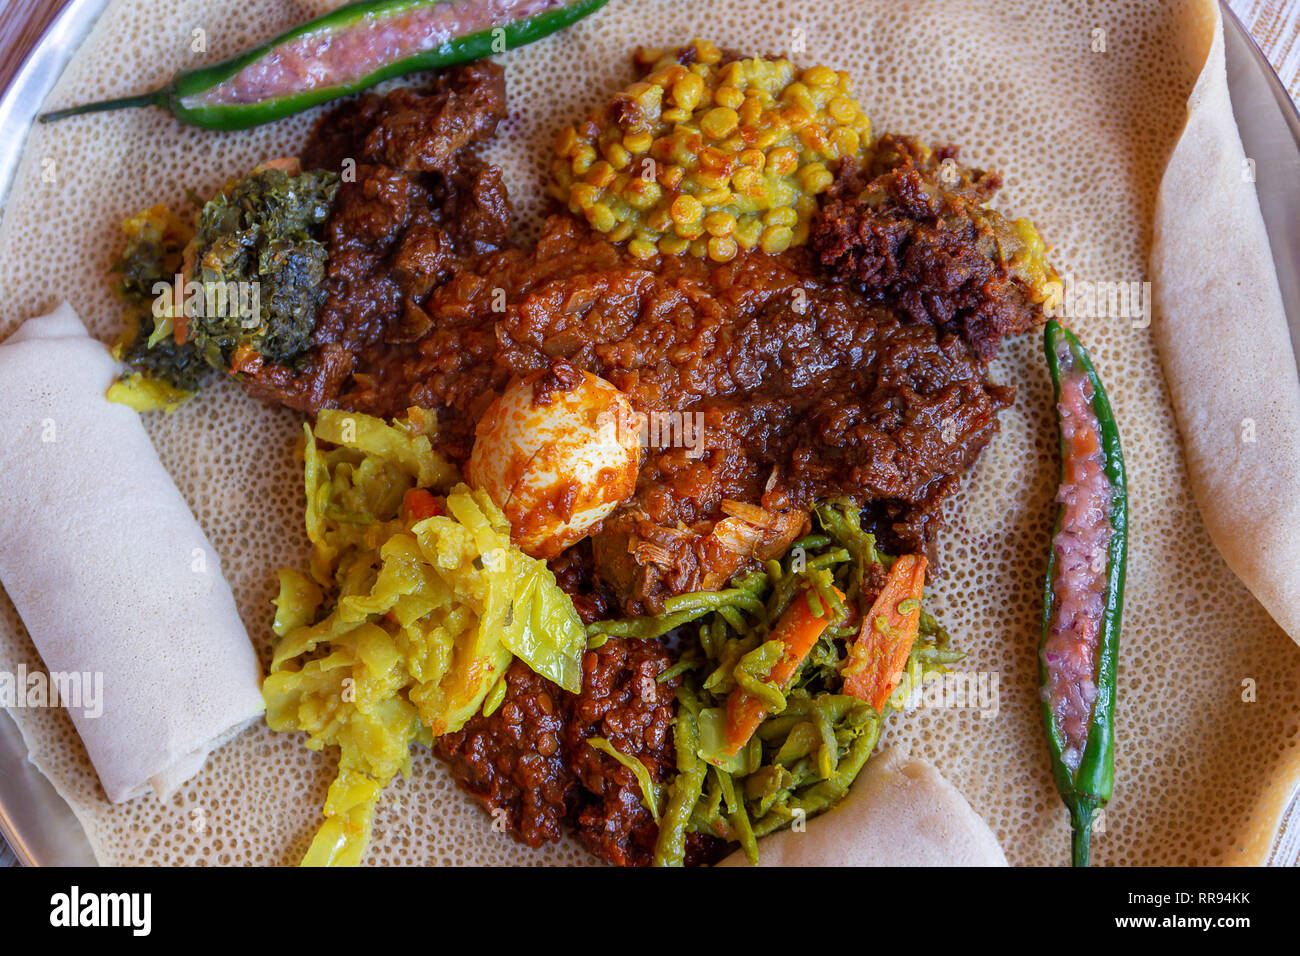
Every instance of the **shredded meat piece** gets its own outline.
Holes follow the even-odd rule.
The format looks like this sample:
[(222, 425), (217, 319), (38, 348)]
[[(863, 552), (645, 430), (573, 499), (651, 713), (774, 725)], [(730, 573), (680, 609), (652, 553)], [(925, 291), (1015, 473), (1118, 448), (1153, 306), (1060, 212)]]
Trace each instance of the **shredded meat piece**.
[(635, 596), (635, 600), (657, 610), (661, 597), (704, 590), (719, 590), (746, 565), (782, 555), (810, 527), (807, 513), (798, 507), (768, 514), (768, 521), (761, 525), (733, 517), (697, 522), (693, 527), (677, 526), (656, 521), (634, 503), (621, 509), (606, 521), (593, 542), (593, 558), (603, 581), (616, 595)]
[(478, 62), (441, 76), (431, 95), (401, 88), (388, 95), (380, 118), (365, 138), (365, 154), (392, 168), (410, 171), (433, 172), (452, 175), (459, 169), (461, 149), (470, 144), (492, 138), (503, 112), (504, 84), (500, 68), (489, 62)]
[(994, 357), (1003, 336), (1022, 333), (1042, 323), (1041, 309), (1035, 306), (1025, 283), (1010, 266), (1007, 258), (1020, 244), (1006, 219), (984, 205), (1002, 185), (998, 174), (958, 167), (952, 147), (928, 152), (913, 138), (884, 134), (878, 142), (871, 163), (865, 170), (852, 160), (844, 161), (830, 200), (824, 203), (810, 234), (811, 245), (829, 271), (854, 279), (871, 300), (889, 304), (913, 322), (928, 322), (945, 331), (961, 335), (982, 360)]

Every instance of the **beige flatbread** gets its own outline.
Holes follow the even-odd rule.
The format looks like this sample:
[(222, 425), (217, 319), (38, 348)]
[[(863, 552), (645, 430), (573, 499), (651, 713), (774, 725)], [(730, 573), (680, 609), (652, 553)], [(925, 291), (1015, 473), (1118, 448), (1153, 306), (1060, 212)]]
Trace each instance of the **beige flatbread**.
[[(0, 513), (0, 579), (35, 642), (56, 693), (41, 691), (42, 681), (15, 681), (6, 702), (18, 716), (24, 707), (64, 703), (110, 801), (119, 804), (151, 789), (164, 801), (201, 768), (207, 755), (262, 714), (259, 667), (214, 551), (160, 462), (136, 413), (103, 397), (120, 370), (103, 344), (89, 337), (75, 312), (65, 304), (47, 316), (29, 320), (0, 345), (0, 395), (6, 406), (0, 421), (0, 482), (6, 505)], [(49, 740), (28, 740), (39, 766)]]
[(1300, 644), (1300, 383), (1283, 305), (1254, 186), (1254, 166), (1245, 155), (1232, 114), (1225, 73), (1223, 39), (1216, 35), (1204, 70), (1189, 100), (1186, 126), (1170, 160), (1157, 199), (1152, 266), (1159, 317), (1153, 326), (1179, 427), (1192, 486), (1209, 534), (1230, 566), (1286, 632)]
[[(801, 5), (758, 0), (614, 0), (601, 12), (557, 37), (499, 57), (507, 72), (512, 112), (494, 149), (527, 233), (539, 228), (544, 177), (555, 132), (630, 80), (629, 50), (634, 44), (670, 45), (700, 35), (728, 48), (781, 53), (850, 70), (876, 127), (963, 145), (963, 158), (1004, 172), (1000, 207), (1036, 221), (1061, 272), (1081, 281), (1147, 281), (1157, 189), (1220, 23), (1212, 0), (1136, 0), (1050, 5), (1038, 0), (837, 0)], [(1117, 716), (1117, 790), (1092, 853), (1099, 864), (1251, 863), (1265, 858), (1282, 808), (1300, 774), (1300, 653), (1224, 563), (1197, 511), (1152, 328), (1108, 313), (1070, 319), (1097, 361), (1119, 418), (1130, 474), (1132, 533)], [(989, 824), (1012, 864), (1060, 864), (1068, 858), (1068, 823), (1049, 770), (1036, 689), (1038, 619), (1058, 469), (1050, 391), (1038, 340), (1028, 336), (1007, 344), (993, 376), (1018, 387), (1017, 401), (969, 483), (940, 548), (945, 573), (932, 584), (934, 609), (969, 656), (958, 670), (996, 682), (995, 706), (928, 706), (890, 721), (883, 738), (934, 764)], [(111, 341), (123, 320), (105, 274), (123, 245), (118, 222), (159, 200), (184, 209), (186, 188), (208, 194), (231, 176), (299, 148), (314, 114), (240, 134), (184, 129), (158, 110), (85, 117), (32, 130), (0, 227), (0, 317), (36, 315), (69, 297), (96, 336)], [(224, 748), (167, 805), (107, 804), (65, 715), (30, 711), (18, 716), (46, 771), (69, 797), (104, 863), (295, 862), (310, 840), (333, 768), (329, 759), (258, 725)], [(213, 386), (192, 406), (146, 423), (162, 459), (220, 555), (250, 637), (266, 653), (277, 566), (305, 562), (299, 469), (291, 455), (301, 422), (292, 414), (255, 405), (233, 387)], [(175, 69), (215, 60), (292, 24), (301, 7), (261, 0), (116, 0), (58, 82), (50, 106), (136, 92), (165, 83)], [(420, 753), (410, 779), (390, 786), (368, 858), (372, 863), (585, 862), (591, 857), (569, 841), (532, 853), (500, 835), (427, 754)], [(40, 663), (12, 608), (0, 602), (0, 669)], [(207, 52), (190, 51), (197, 28), (206, 30)]]
[[(901, 748), (889, 747), (872, 758), (845, 800), (827, 813), (808, 822), (806, 829), (781, 831), (759, 841), (760, 861), (762, 866), (849, 866), (872, 867), (897, 866), (1007, 866), (1006, 858), (993, 833), (957, 790), (929, 762), (909, 758)], [(742, 852), (732, 853), (719, 866), (748, 866)]]

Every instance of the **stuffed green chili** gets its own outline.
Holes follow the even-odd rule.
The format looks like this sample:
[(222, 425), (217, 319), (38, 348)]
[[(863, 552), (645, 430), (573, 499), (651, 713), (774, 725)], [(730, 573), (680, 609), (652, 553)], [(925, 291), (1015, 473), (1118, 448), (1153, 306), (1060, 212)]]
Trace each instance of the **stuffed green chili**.
[(178, 73), (169, 85), (149, 93), (58, 110), (40, 116), (42, 123), (86, 113), (130, 107), (157, 106), (170, 110), (181, 122), (214, 129), (242, 129), (266, 123), (411, 72), (439, 68), (488, 56), (538, 40), (597, 10), (608, 0), (368, 0), (350, 3), (217, 64)]
[(1125, 471), (1118, 432), (1108, 398), (1087, 352), (1070, 331), (1053, 319), (1045, 328), (1045, 349), (1056, 398), (1062, 463), (1057, 516), (1046, 580), (1039, 663), (1042, 705), (1057, 786), (1072, 818), (1072, 865), (1087, 866), (1096, 813), (1111, 797), (1113, 782), (1115, 690), (1127, 543), (1127, 504)]

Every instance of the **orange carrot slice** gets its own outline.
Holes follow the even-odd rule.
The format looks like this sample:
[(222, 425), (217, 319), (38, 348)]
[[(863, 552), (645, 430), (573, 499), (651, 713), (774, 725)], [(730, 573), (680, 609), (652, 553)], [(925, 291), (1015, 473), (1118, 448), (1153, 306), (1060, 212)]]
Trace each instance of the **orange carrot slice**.
[[(766, 677), (766, 683), (774, 684), (784, 691), (792, 681), (806, 657), (830, 623), (832, 612), (814, 591), (812, 597), (821, 604), (823, 614), (819, 617), (814, 614), (809, 603), (809, 590), (800, 593), (778, 621), (769, 640), (780, 640), (784, 646), (782, 654)], [(732, 691), (727, 700), (723, 753), (733, 757), (748, 743), (767, 713), (762, 701), (738, 686)]]
[(402, 510), (409, 520), (416, 521), (443, 514), (443, 507), (441, 502), (431, 493), (425, 489), (419, 488), (412, 488), (405, 493), (403, 501)]
[(230, 371), (236, 373), (255, 373), (260, 370), (263, 364), (262, 356), (251, 347), (245, 344), (240, 344), (234, 350), (231, 358)]
[(841, 673), (844, 679), (843, 692), (868, 702), (879, 712), (900, 682), (908, 656), (917, 637), (927, 561), (920, 555), (906, 555), (898, 558), (890, 570), (883, 588), (864, 621), (858, 637), (849, 649), (848, 659)]

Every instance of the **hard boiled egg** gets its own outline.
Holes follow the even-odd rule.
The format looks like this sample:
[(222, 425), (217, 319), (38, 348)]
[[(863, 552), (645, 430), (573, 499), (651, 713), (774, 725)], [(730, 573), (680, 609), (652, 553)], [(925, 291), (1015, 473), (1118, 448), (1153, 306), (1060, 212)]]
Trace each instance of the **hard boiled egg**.
[(490, 406), (478, 424), (468, 468), (470, 483), (489, 494), (510, 520), (514, 542), (528, 555), (549, 559), (587, 535), (592, 528), (634, 492), (640, 461), (640, 444), (636, 418), (626, 395), (606, 380), (557, 359), (549, 368), (517, 380)]

